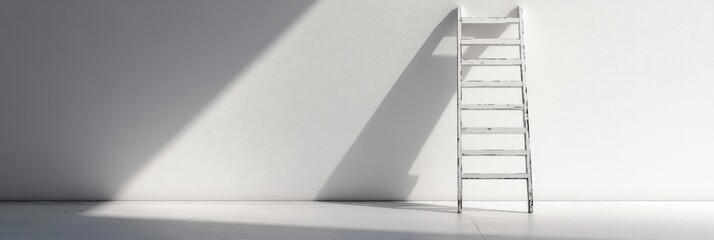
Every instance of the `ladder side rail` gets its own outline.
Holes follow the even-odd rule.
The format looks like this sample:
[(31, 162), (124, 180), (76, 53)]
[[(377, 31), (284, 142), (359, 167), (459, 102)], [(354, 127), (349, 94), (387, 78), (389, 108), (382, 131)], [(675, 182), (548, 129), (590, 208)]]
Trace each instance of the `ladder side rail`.
[(523, 125), (525, 129), (524, 140), (524, 144), (526, 152), (525, 160), (526, 172), (528, 176), (527, 180), (528, 209), (529, 214), (533, 212), (533, 194), (531, 162), (530, 140), (529, 119), (529, 111), (526, 82), (525, 48), (524, 29), (524, 19), (523, 10), (520, 6), (518, 9), (519, 13), (519, 39), (521, 40), (520, 49), (520, 56), (522, 63), (520, 66), (521, 72), (521, 81), (523, 82), (522, 91), (522, 102), (524, 107), (523, 114)]
[(461, 137), (462, 119), (461, 115), (462, 85), (462, 49), (461, 44), (462, 36), (462, 25), (461, 10), (460, 6), (457, 10), (457, 79), (457, 122), (457, 212), (460, 213), (462, 212), (462, 199), (463, 195), (462, 190), (463, 186), (462, 181), (462, 148)]

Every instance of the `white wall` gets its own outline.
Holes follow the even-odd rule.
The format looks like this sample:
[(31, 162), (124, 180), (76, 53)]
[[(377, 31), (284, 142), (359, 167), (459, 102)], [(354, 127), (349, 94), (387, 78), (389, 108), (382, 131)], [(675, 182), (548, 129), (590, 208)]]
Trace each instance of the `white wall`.
[[(263, 200), (380, 199), (442, 200), (455, 198), (455, 9), (460, 3), (453, 1), (297, 1), (6, 1), (0, 9), (0, 84), (0, 200), (84, 199)], [(531, 119), (535, 200), (714, 200), (714, 162), (709, 153), (714, 137), (714, 80), (714, 1), (577, 1), (524, 1)], [(479, 182), (465, 184), (466, 199), (521, 199), (525, 194), (523, 182)], [(505, 16), (520, 4), (515, 1), (464, 1), (467, 16)]]

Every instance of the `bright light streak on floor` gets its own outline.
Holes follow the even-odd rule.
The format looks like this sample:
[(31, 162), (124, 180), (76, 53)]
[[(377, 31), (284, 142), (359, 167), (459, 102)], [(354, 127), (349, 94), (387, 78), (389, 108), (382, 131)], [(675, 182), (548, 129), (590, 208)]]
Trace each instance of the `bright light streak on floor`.
[(584, 239), (588, 240), (613, 239), (711, 239), (714, 234), (714, 202), (536, 202), (536, 212), (530, 215), (522, 212), (525, 202), (467, 202), (464, 214), (455, 214), (452, 202), (85, 202), (41, 203), (8, 202), (0, 204), (0, 239), (308, 239), (312, 240), (329, 239), (490, 239), (509, 240), (513, 239), (564, 240)]

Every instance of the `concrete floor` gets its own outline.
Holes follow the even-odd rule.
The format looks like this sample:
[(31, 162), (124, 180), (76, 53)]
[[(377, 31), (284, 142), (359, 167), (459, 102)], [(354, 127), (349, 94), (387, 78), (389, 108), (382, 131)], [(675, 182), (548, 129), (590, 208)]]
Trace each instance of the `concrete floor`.
[(47, 203), (7, 202), (0, 204), (0, 240), (21, 239), (70, 239), (74, 240), (89, 239), (305, 239), (313, 240), (332, 239), (496, 239), (580, 240), (675, 239), (714, 239), (714, 202), (536, 202), (534, 214), (523, 213), (525, 202), (468, 202), (464, 214), (454, 214), (453, 202), (81, 202)]

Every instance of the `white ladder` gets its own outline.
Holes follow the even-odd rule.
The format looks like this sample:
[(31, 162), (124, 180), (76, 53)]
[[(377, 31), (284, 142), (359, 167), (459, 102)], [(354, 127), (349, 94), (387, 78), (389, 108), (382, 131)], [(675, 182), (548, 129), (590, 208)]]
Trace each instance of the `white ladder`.
[[(500, 179), (515, 179), (526, 180), (527, 187), (528, 209), (529, 214), (533, 212), (533, 198), (531, 164), (530, 141), (528, 111), (528, 102), (526, 84), (525, 50), (524, 43), (523, 11), (519, 6), (519, 18), (507, 17), (462, 17), (461, 8), (458, 9), (457, 34), (458, 51), (457, 56), (457, 79), (457, 157), (457, 174), (458, 178), (457, 189), (457, 204), (458, 212), (462, 213), (462, 192), (463, 180)], [(463, 173), (462, 160), (464, 156), (525, 156), (525, 173)], [(505, 110), (522, 111), (523, 127), (462, 128), (462, 111), (468, 110)], [(462, 88), (521, 88), (521, 104), (462, 104)], [(462, 149), (462, 134), (522, 134), (524, 138), (524, 149), (489, 149), (467, 150)], [(462, 66), (520, 66), (520, 81), (463, 81)], [(462, 24), (518, 24), (518, 39), (486, 39), (464, 38), (462, 34)], [(463, 59), (462, 54), (463, 45), (519, 45), (520, 59), (488, 58)]]

